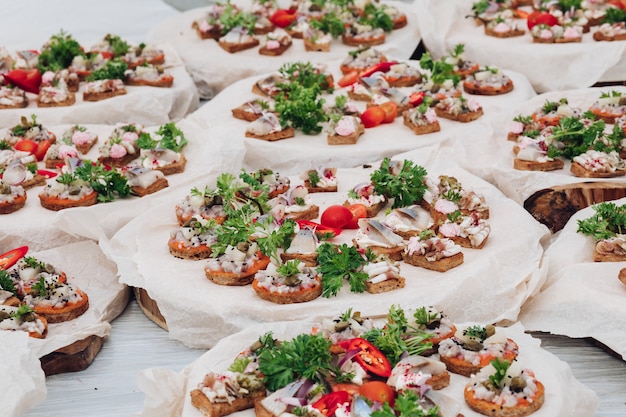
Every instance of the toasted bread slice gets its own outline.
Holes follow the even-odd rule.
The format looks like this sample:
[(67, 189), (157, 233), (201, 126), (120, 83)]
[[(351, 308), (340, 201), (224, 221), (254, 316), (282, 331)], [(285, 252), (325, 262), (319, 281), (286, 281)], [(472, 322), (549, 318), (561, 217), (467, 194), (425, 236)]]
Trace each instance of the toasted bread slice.
[(410, 111), (405, 111), (402, 113), (403, 117), (403, 121), (404, 125), (410, 128), (416, 135), (420, 135), (432, 133), (437, 132), (441, 130), (440, 126), (439, 121), (435, 121), (435, 123), (430, 123), (423, 125), (417, 125), (413, 123), (410, 119)]
[(190, 392), (192, 405), (202, 412), (206, 417), (221, 417), (240, 411), (252, 408), (255, 404), (255, 400), (261, 400), (265, 395), (264, 389), (252, 392), (249, 396), (237, 398), (229, 402), (211, 402), (207, 396), (199, 389), (195, 389)]
[(601, 253), (594, 249), (593, 258), (594, 262), (621, 262), (626, 261), (626, 254), (623, 255), (614, 253), (606, 254)]
[(255, 108), (256, 102), (261, 102), (264, 100), (251, 100), (235, 108), (231, 109), (232, 114), (235, 118), (251, 122), (256, 120), (261, 117), (263, 113), (263, 109)]
[(70, 199), (61, 199), (57, 197), (53, 197), (42, 194), (39, 194), (40, 202), (41, 206), (47, 209), (54, 211), (58, 211), (69, 208), (76, 207), (82, 207), (89, 206), (93, 205), (97, 203), (98, 194), (95, 190), (93, 192), (84, 196), (80, 199), (76, 200)]
[[(483, 367), (488, 365), (492, 359), (495, 359), (491, 353), (487, 355), (481, 355), (478, 363), (470, 362), (459, 356), (450, 356), (440, 355), (440, 361), (444, 363), (448, 371), (451, 372), (468, 377), (479, 372)], [(501, 358), (502, 358), (508, 361), (513, 361), (517, 356), (517, 344), (511, 339), (507, 339), (508, 343), (514, 348), (511, 350), (504, 350), (504, 344), (501, 350)]]
[(187, 161), (184, 155), (181, 153), (181, 158), (177, 161), (160, 167), (156, 167), (155, 169), (162, 172), (165, 175), (170, 175), (184, 172)]
[(44, 108), (55, 107), (63, 107), (70, 106), (74, 104), (76, 100), (75, 95), (74, 93), (70, 92), (66, 100), (60, 101), (45, 102), (38, 98), (37, 102), (37, 106), (40, 107)]
[(191, 26), (195, 31), (200, 39), (213, 39), (217, 40), (224, 35), (222, 33), (222, 28), (214, 24), (209, 31), (204, 31), (200, 30), (200, 25), (198, 21), (194, 21)]
[(404, 246), (398, 246), (390, 248), (385, 247), (381, 246), (367, 246), (359, 245), (357, 240), (353, 239), (353, 245), (361, 249), (369, 249), (373, 252), (378, 255), (385, 255), (391, 259), (398, 261), (403, 259), (402, 254), (404, 250)]
[(270, 49), (269, 49), (265, 46), (259, 48), (259, 54), (267, 56), (279, 56), (281, 55), (288, 49), (292, 46), (292, 42), (290, 41), (289, 43), (285, 44), (281, 44), (278, 48)]
[(0, 214), (9, 214), (15, 212), (20, 209), (24, 207), (27, 199), (27, 194), (25, 193), (14, 197), (12, 202), (4, 201), (0, 202)]
[(83, 101), (99, 101), (107, 99), (126, 94), (127, 93), (126, 89), (122, 88), (116, 90), (101, 92), (83, 92)]
[(266, 268), (270, 261), (270, 259), (259, 252), (258, 254), (258, 258), (251, 267), (244, 272), (240, 273), (228, 272), (222, 271), (224, 270), (215, 271), (204, 268), (206, 277), (213, 282), (219, 285), (232, 286), (244, 286), (249, 284), (253, 281), (255, 273)]
[(372, 293), (372, 294), (386, 292), (405, 287), (405, 278), (401, 277), (393, 278), (377, 283), (366, 282), (366, 288), (367, 292)]
[(203, 244), (193, 247), (186, 246), (183, 242), (176, 240), (169, 239), (168, 244), (168, 248), (170, 253), (175, 257), (182, 259), (193, 260), (197, 260), (208, 259), (212, 252), (210, 247), (205, 244)]
[(295, 137), (295, 130), (291, 127), (287, 127), (279, 131), (264, 135), (260, 135), (247, 131), (245, 132), (245, 136), (250, 138), (254, 138), (269, 141), (273, 141)]
[(464, 397), (467, 404), (471, 409), (481, 414), (492, 417), (522, 417), (530, 415), (539, 409), (543, 405), (545, 397), (545, 387), (541, 382), (535, 381), (537, 389), (536, 395), (532, 398), (528, 398), (524, 403), (509, 407), (501, 405), (482, 399), (475, 399), (473, 391), (466, 387), (464, 391)]
[(87, 294), (79, 289), (75, 290), (81, 297), (80, 301), (73, 303), (68, 303), (62, 308), (42, 306), (35, 305), (33, 308), (34, 312), (45, 318), (49, 324), (59, 323), (75, 319), (83, 314), (89, 307), (89, 300)]
[(593, 39), (597, 41), (615, 41), (626, 40), (626, 34), (618, 34), (614, 36), (610, 36), (606, 35), (599, 31), (597, 31), (593, 33)]
[(445, 257), (438, 260), (432, 261), (427, 260), (423, 255), (414, 254), (410, 255), (405, 252), (402, 254), (404, 262), (412, 265), (439, 272), (444, 272), (460, 265), (464, 262), (464, 257), (462, 251), (450, 257)]
[(316, 43), (307, 38), (303, 38), (304, 48), (305, 46), (305, 51), (327, 52), (331, 51), (330, 50), (330, 43)]
[(132, 161), (140, 157), (139, 151), (134, 153), (128, 153), (124, 156), (120, 158), (103, 157), (101, 156), (97, 160), (103, 164), (118, 168), (122, 168), (129, 164)]
[(609, 178), (618, 177), (626, 175), (626, 170), (622, 169), (611, 172), (599, 172), (588, 170), (580, 164), (576, 162), (572, 162), (570, 167), (570, 171), (577, 177), (584, 178)]
[(331, 187), (317, 187), (311, 186), (310, 181), (311, 180), (307, 179), (305, 180), (304, 181), (304, 185), (307, 189), (309, 193), (330, 192), (335, 192), (337, 191), (337, 187), (336, 185)]
[(505, 94), (511, 92), (514, 88), (513, 81), (509, 79), (507, 83), (503, 85), (498, 86), (488, 85), (481, 85), (466, 79), (463, 83), (463, 87), (465, 92), (469, 94), (480, 95), (498, 95)]
[(621, 268), (618, 274), (618, 278), (622, 284), (626, 285), (626, 268)]
[(382, 35), (365, 38), (361, 36), (352, 36), (346, 33), (342, 34), (342, 41), (345, 45), (357, 47), (362, 46), (374, 46), (383, 44), (386, 40), (386, 37), (384, 33)]
[(234, 53), (253, 48), (259, 45), (260, 41), (255, 38), (251, 38), (249, 42), (235, 43), (231, 43), (220, 40), (218, 42), (219, 46), (226, 51), (230, 53)]
[(337, 145), (356, 144), (360, 136), (364, 133), (365, 129), (363, 125), (359, 124), (355, 132), (347, 136), (335, 135), (327, 134), (327, 141), (328, 145)]
[(513, 37), (522, 36), (526, 33), (523, 29), (512, 28), (511, 30), (503, 32), (499, 32), (495, 31), (491, 28), (485, 24), (484, 28), (484, 32), (486, 35), (495, 37), (500, 38), (509, 38)]
[(280, 257), (283, 262), (287, 262), (287, 261), (296, 259), (301, 261), (307, 266), (313, 267), (317, 265), (317, 258), (318, 254), (316, 252), (303, 254), (301, 253), (291, 253), (281, 252)]
[(317, 298), (322, 294), (322, 286), (320, 277), (316, 277), (318, 285), (295, 292), (271, 292), (268, 290), (259, 286), (257, 280), (252, 281), (252, 287), (260, 298), (278, 304), (290, 304), (307, 302)]
[(174, 81), (174, 77), (169, 74), (162, 74), (156, 79), (147, 79), (132, 77), (126, 77), (124, 82), (128, 85), (133, 86), (147, 86), (164, 88), (168, 88), (172, 86)]
[(131, 186), (131, 193), (140, 197), (142, 197), (156, 192), (168, 187), (169, 184), (166, 178), (160, 178), (151, 184), (147, 187)]
[(479, 118), (483, 115), (483, 109), (481, 108), (475, 111), (465, 112), (467, 113), (454, 114), (439, 108), (435, 105), (435, 111), (438, 117), (444, 118), (446, 119), (460, 122), (465, 123), (473, 121)]
[(551, 161), (541, 162), (535, 161), (531, 161), (523, 160), (518, 158), (514, 158), (514, 169), (528, 171), (549, 171), (561, 169), (564, 167), (564, 162), (560, 159), (555, 159)]

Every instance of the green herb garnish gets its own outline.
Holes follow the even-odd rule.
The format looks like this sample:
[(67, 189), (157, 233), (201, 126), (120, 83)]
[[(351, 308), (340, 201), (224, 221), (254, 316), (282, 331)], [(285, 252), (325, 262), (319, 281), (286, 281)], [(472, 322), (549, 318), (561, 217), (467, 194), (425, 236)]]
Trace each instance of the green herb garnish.
[(370, 177), (375, 189), (376, 193), (383, 195), (390, 199), (394, 200), (392, 208), (405, 207), (411, 205), (421, 200), (427, 188), (424, 182), (427, 173), (425, 168), (415, 164), (410, 160), (404, 160), (400, 171), (396, 174), (392, 173), (390, 167), (390, 158), (385, 158), (382, 163), (380, 169), (372, 173)]
[(331, 296), (336, 296), (342, 287), (344, 278), (348, 280), (350, 284), (350, 291), (359, 293), (364, 292), (366, 288), (365, 282), (368, 278), (367, 274), (361, 271), (363, 266), (369, 262), (355, 247), (344, 244), (338, 246), (325, 242), (319, 246), (317, 250), (318, 256), (318, 264), (317, 271), (322, 277), (322, 285), (323, 289), (322, 296), (327, 298)]

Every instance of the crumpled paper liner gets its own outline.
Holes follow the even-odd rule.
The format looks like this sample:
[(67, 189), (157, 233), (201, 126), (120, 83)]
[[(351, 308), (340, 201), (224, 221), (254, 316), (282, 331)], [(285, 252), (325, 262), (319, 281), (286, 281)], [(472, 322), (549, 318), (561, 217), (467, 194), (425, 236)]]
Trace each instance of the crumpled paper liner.
[[(17, 246), (27, 245), (33, 250), (43, 250), (53, 245), (59, 246), (79, 241), (85, 238), (104, 241), (111, 238), (118, 230), (134, 217), (161, 201), (177, 201), (178, 197), (168, 197), (172, 193), (186, 192), (191, 188), (185, 185), (213, 169), (222, 169), (228, 167), (240, 167), (244, 152), (243, 141), (228, 140), (214, 136), (211, 132), (212, 126), (204, 120), (191, 116), (176, 124), (184, 133), (189, 142), (182, 152), (188, 161), (184, 172), (167, 176), (169, 187), (144, 197), (130, 196), (124, 199), (118, 198), (108, 203), (98, 203), (94, 206), (65, 209), (57, 212), (45, 209), (40, 205), (38, 194), (42, 192), (43, 186), (35, 187), (27, 191), (28, 198), (25, 207), (13, 213), (0, 216), (0, 249), (7, 249), (3, 253)], [(85, 125), (88, 130), (98, 135), (98, 141), (85, 157), (91, 160), (97, 160), (99, 153), (99, 147), (103, 145), (115, 127), (114, 125)], [(60, 138), (70, 125), (46, 126)], [(157, 130), (159, 126), (150, 126), (145, 129), (151, 133)], [(229, 155), (230, 159), (224, 158), (223, 155)]]
[[(327, 145), (327, 127), (318, 135), (306, 135), (297, 130), (295, 137), (271, 142), (252, 138), (244, 138), (246, 151), (244, 165), (247, 169), (254, 170), (269, 167), (286, 175), (294, 175), (305, 169), (310, 169), (320, 166), (351, 167), (418, 148), (432, 146), (447, 140), (473, 143), (467, 136), (473, 134), (481, 137), (491, 137), (492, 133), (490, 121), (506, 110), (520, 105), (535, 96), (535, 92), (522, 74), (506, 70), (505, 73), (511, 77), (515, 86), (514, 90), (507, 94), (495, 96), (464, 95), (475, 99), (484, 107), (484, 116), (470, 123), (461, 123), (439, 118), (441, 131), (424, 135), (415, 135), (412, 130), (404, 125), (401, 114), (394, 122), (367, 129), (354, 145)], [(251, 92), (256, 81), (271, 74), (267, 73), (246, 78), (226, 87), (223, 91), (197, 111), (193, 115), (211, 122), (215, 128), (212, 132), (215, 137), (228, 138), (237, 141), (244, 137), (248, 122), (237, 119), (232, 116), (231, 110), (249, 101), (261, 97)], [(340, 59), (327, 63), (327, 67), (337, 80), (341, 77), (339, 69)], [(333, 94), (323, 96), (326, 103), (333, 104), (336, 96), (347, 94), (345, 89), (337, 88)], [(366, 109), (365, 102), (354, 102), (362, 113)], [(400, 88), (408, 94), (413, 91), (412, 87)], [(410, 65), (419, 68), (417, 61), (407, 61)]]
[(0, 356), (2, 360), (0, 364), (0, 401), (3, 415), (7, 417), (20, 417), (27, 411), (43, 401), (47, 393), (45, 382), (45, 376), (37, 356), (29, 347), (29, 338), (26, 333), (2, 331), (0, 335)]
[[(259, 324), (223, 339), (213, 348), (178, 374), (173, 372), (157, 369), (150, 369), (140, 373), (140, 387), (146, 395), (144, 411), (135, 415), (137, 417), (203, 417), (202, 413), (191, 405), (189, 392), (197, 387), (206, 373), (213, 371), (224, 371), (230, 364), (238, 353), (248, 347), (260, 336), (269, 331), (278, 339), (290, 339), (301, 333), (307, 333), (320, 321), (319, 318), (292, 322), (280, 322)], [(594, 414), (598, 403), (597, 395), (575, 379), (568, 365), (540, 347), (540, 341), (526, 334), (523, 327), (518, 324), (502, 330), (519, 344), (519, 359), (525, 368), (533, 369), (538, 379), (546, 386), (545, 403), (533, 416), (540, 417), (585, 417)], [(451, 384), (440, 392), (452, 398), (458, 406), (460, 413), (466, 417), (476, 417), (481, 416), (466, 405), (463, 396), (463, 390), (469, 379), (459, 375), (451, 374)], [(235, 414), (242, 417), (252, 417), (255, 411), (251, 409)], [(372, 310), (364, 309), (361, 314), (368, 315)], [(341, 304), (347, 309), (350, 304)], [(337, 314), (342, 310), (335, 307)]]
[[(491, 210), (490, 224), (493, 230), (483, 250), (464, 249), (465, 263), (442, 274), (402, 263), (401, 272), (406, 279), (406, 288), (379, 294), (351, 294), (346, 284), (336, 297), (318, 299), (302, 304), (279, 305), (260, 299), (250, 287), (231, 287), (216, 285), (205, 277), (203, 269), (205, 262), (177, 259), (168, 253), (167, 244), (170, 232), (176, 229), (175, 203), (158, 206), (138, 217), (121, 230), (111, 241), (112, 257), (117, 260), (116, 253), (124, 254), (125, 268), (120, 275), (123, 283), (145, 289), (156, 302), (167, 323), (171, 337), (193, 347), (211, 347), (223, 337), (259, 322), (305, 319), (323, 310), (334, 309), (337, 304), (346, 305), (375, 314), (386, 314), (390, 303), (405, 303), (413, 305), (432, 304), (440, 306), (454, 321), (475, 321), (494, 322), (502, 320), (516, 321), (520, 307), (529, 295), (536, 291), (545, 278), (537, 269), (543, 252), (540, 241), (548, 232), (514, 202), (504, 196), (494, 187), (461, 169), (434, 148), (428, 148), (402, 155), (397, 158), (409, 158), (426, 167), (430, 177), (435, 178), (440, 174), (455, 176), (467, 188), (484, 194)], [(339, 192), (311, 194), (321, 213), (327, 205), (343, 203), (350, 188), (359, 183), (368, 180), (371, 172), (378, 167), (378, 163), (372, 163), (373, 168), (339, 169)], [(340, 243), (349, 242), (356, 231), (344, 230), (336, 240)], [(129, 262), (129, 248), (133, 248), (133, 263)], [(292, 176), (292, 185), (302, 181)]]
[(482, 166), (484, 171), (491, 169), (494, 182), (503, 193), (521, 204), (537, 191), (555, 186), (587, 182), (611, 182), (622, 183), (626, 182), (626, 177), (604, 178), (580, 178), (573, 175), (570, 171), (571, 162), (565, 160), (564, 168), (558, 170), (545, 172), (535, 171), (524, 171), (513, 169), (513, 162), (514, 157), (513, 148), (515, 142), (506, 140), (507, 135), (514, 117), (518, 115), (528, 115), (544, 105), (546, 101), (556, 101), (566, 97), (570, 106), (586, 110), (600, 97), (601, 93), (613, 90), (626, 94), (626, 87), (613, 86), (605, 88), (592, 88), (546, 93), (539, 95), (499, 116), (494, 123), (494, 136), (482, 139), (480, 148), (492, 155), (487, 161), (498, 161), (490, 167), (485, 164), (485, 159), (475, 161)]
[[(127, 287), (118, 281), (116, 265), (105, 256), (96, 243), (92, 241), (83, 241), (58, 247), (44, 251), (29, 251), (26, 256), (32, 256), (40, 261), (52, 264), (59, 270), (66, 272), (69, 283), (74, 284), (89, 296), (89, 308), (84, 314), (73, 320), (55, 324), (49, 324), (47, 337), (43, 339), (28, 338), (27, 347), (36, 357), (40, 358), (56, 350), (93, 335), (105, 338), (110, 332), (111, 328), (110, 322), (122, 312), (128, 303), (130, 293)], [(3, 331), (0, 336), (5, 336)]]
[(76, 103), (70, 106), (41, 108), (36, 105), (37, 94), (27, 93), (29, 104), (26, 108), (16, 109), (3, 109), (0, 113), (0, 127), (10, 128), (18, 124), (22, 116), (30, 117), (31, 113), (37, 115), (38, 122), (45, 125), (52, 124), (110, 124), (130, 121), (150, 125), (164, 124), (171, 120), (179, 120), (199, 107), (199, 97), (193, 81), (187, 72), (183, 63), (173, 48), (167, 44), (157, 45), (164, 50), (166, 58), (165, 68), (167, 73), (171, 74), (174, 78), (174, 84), (169, 88), (165, 88), (141, 86), (126, 86), (127, 94), (95, 102), (86, 102), (81, 98), (85, 83), (81, 82), (80, 91), (75, 93)]
[[(545, 252), (544, 263), (548, 265), (548, 276), (545, 285), (539, 294), (529, 300), (528, 304), (524, 305), (520, 320), (529, 330), (548, 332), (575, 338), (590, 337), (601, 342), (626, 360), (626, 286), (618, 280), (619, 271), (626, 266), (626, 262), (593, 262), (594, 238), (576, 232), (579, 220), (591, 217), (595, 212), (592, 207), (587, 207), (574, 214)], [(626, 198), (614, 201), (618, 205), (626, 204)]]
[(593, 40), (591, 33), (585, 34), (581, 43), (558, 44), (534, 44), (523, 19), (518, 21), (528, 33), (522, 36), (504, 39), (485, 35), (483, 26), (476, 25), (474, 19), (466, 16), (471, 14), (471, 2), (442, 2), (435, 0), (427, 0), (414, 3), (420, 31), (426, 48), (437, 58), (450, 53), (458, 43), (465, 44), (465, 57), (472, 60), (518, 71), (526, 75), (537, 92), (564, 90), (590, 86), (599, 81), (619, 81), (623, 79), (626, 44), (622, 42), (600, 42)]
[[(276, 70), (285, 63), (300, 61), (320, 62), (346, 58), (349, 51), (357, 48), (345, 45), (338, 39), (332, 41), (330, 52), (306, 52), (301, 39), (294, 39), (291, 47), (282, 55), (275, 57), (260, 55), (258, 51), (259, 47), (231, 54), (223, 50), (214, 39), (201, 40), (191, 26), (194, 21), (205, 16), (210, 7), (203, 7), (184, 12), (155, 25), (148, 35), (148, 41), (157, 44), (169, 42), (176, 50), (184, 62), (189, 72), (196, 83), (201, 99), (211, 99), (227, 86), (243, 78)], [(395, 6), (407, 15), (408, 23), (406, 27), (387, 33), (385, 43), (375, 47), (388, 56), (408, 59), (420, 42), (420, 34), (417, 24), (417, 18), (411, 5), (396, 1), (386, 1), (383, 3)], [(238, 0), (231, 3), (250, 11), (251, 0)], [(289, 2), (279, 1), (283, 7), (288, 7)]]

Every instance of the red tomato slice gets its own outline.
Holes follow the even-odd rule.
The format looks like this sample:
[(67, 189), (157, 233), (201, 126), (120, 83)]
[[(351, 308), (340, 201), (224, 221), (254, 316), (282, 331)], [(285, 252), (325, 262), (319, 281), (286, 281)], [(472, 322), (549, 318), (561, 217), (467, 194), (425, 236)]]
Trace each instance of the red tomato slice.
[(25, 256), (29, 249), (28, 246), (23, 246), (14, 249), (4, 254), (0, 255), (0, 269), (7, 269), (14, 265), (20, 259)]
[[(387, 377), (391, 375), (391, 364), (384, 354), (375, 346), (368, 341), (362, 338), (354, 338), (346, 341), (346, 351), (350, 351), (358, 349), (360, 352), (356, 354), (354, 358), (366, 371), (382, 377)], [(339, 342), (343, 346), (344, 342)]]
[(32, 152), (37, 159), (38, 161), (42, 161), (44, 159), (45, 155), (49, 148), (50, 148), (51, 144), (50, 140), (46, 139), (37, 143), (37, 147), (35, 151), (33, 152)]
[(398, 107), (396, 103), (390, 101), (382, 104), (380, 106), (385, 112), (385, 117), (382, 123), (391, 123), (394, 121), (398, 114)]
[(321, 224), (333, 228), (337, 228), (342, 229), (352, 218), (352, 214), (350, 210), (346, 207), (341, 205), (332, 205), (325, 209), (321, 216)]
[(327, 417), (333, 416), (338, 407), (344, 403), (348, 403), (347, 407), (349, 411), (350, 394), (345, 391), (335, 391), (337, 392), (332, 392), (323, 396), (318, 400), (312, 406), (320, 411), (320, 413)]
[(347, 392), (352, 395), (359, 393), (359, 391), (361, 386), (357, 384), (353, 383), (338, 383), (331, 386), (332, 392), (343, 391)]
[(386, 115), (385, 110), (378, 106), (374, 106), (365, 110), (361, 115), (361, 121), (366, 128), (370, 128), (375, 127), (381, 124), (385, 119)]
[(314, 222), (307, 220), (296, 220), (300, 228), (309, 228), (315, 231), (319, 238), (325, 235), (332, 234), (334, 238), (339, 235), (342, 230), (338, 228), (333, 228)]
[(347, 206), (348, 210), (352, 213), (352, 217), (350, 221), (345, 225), (344, 224), (344, 229), (358, 229), (358, 221), (359, 219), (367, 217), (367, 209), (365, 205), (361, 204), (354, 204)]
[(343, 76), (337, 83), (339, 87), (345, 87), (353, 84), (357, 82), (359, 77), (359, 75), (358, 71), (353, 71)]
[(40, 169), (36, 172), (40, 175), (48, 179), (56, 177), (58, 174), (55, 172), (47, 170)]
[(37, 149), (38, 145), (39, 144), (35, 141), (28, 139), (21, 139), (14, 145), (14, 149), (21, 151), (28, 152), (32, 154), (34, 154)]
[(30, 93), (39, 94), (39, 90), (42, 80), (41, 75), (38, 69), (31, 69), (27, 70), (23, 69), (15, 69), (3, 75), (6, 81), (15, 86), (20, 88), (25, 91)]
[(382, 404), (387, 403), (392, 407), (393, 407), (395, 400), (395, 393), (392, 387), (386, 383), (382, 381), (368, 381), (363, 384), (359, 389), (359, 394), (363, 396), (369, 400), (373, 402), (378, 402)]
[(412, 93), (409, 97), (409, 101), (411, 105), (411, 106), (416, 107), (420, 105), (423, 101), (425, 96), (425, 92), (415, 92), (417, 93)]

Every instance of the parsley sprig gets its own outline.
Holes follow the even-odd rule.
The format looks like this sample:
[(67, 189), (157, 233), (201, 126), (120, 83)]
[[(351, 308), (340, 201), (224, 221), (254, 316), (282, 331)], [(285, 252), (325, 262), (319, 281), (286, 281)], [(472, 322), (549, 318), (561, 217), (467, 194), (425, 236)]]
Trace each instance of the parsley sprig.
[(88, 182), (93, 189), (98, 193), (98, 202), (109, 202), (118, 198), (127, 197), (130, 193), (130, 187), (125, 176), (115, 170), (107, 170), (104, 165), (98, 162), (93, 163), (88, 160), (84, 160), (82, 164), (74, 169), (74, 176), (79, 179)]
[(390, 199), (393, 198), (393, 208), (404, 207), (411, 205), (421, 200), (426, 190), (426, 186), (424, 181), (427, 173), (425, 168), (415, 164), (410, 160), (404, 160), (400, 171), (396, 174), (391, 171), (389, 158), (385, 158), (382, 163), (380, 168), (372, 173), (370, 177), (375, 189), (376, 193), (381, 194)]
[(607, 239), (613, 237), (617, 234), (621, 234), (626, 231), (626, 206), (619, 206), (612, 202), (603, 202), (593, 206), (594, 215), (586, 219), (577, 220), (578, 225), (577, 232), (581, 233), (588, 236), (592, 236), (597, 241)]
[(307, 89), (296, 82), (290, 82), (286, 88), (287, 95), (279, 94), (276, 98), (275, 108), (278, 114), (282, 126), (286, 127), (290, 126), (296, 129), (300, 129), (304, 133), (308, 135), (320, 133), (322, 129), (321, 123), (326, 122), (328, 117), (324, 110), (324, 99), (320, 97), (320, 89), (317, 85)]
[(422, 407), (418, 393), (412, 390), (405, 390), (399, 394), (395, 401), (393, 409), (391, 407), (386, 401), (383, 405), (382, 409), (371, 412), (371, 417), (436, 417), (440, 415), (438, 406), (433, 406), (432, 408), (426, 409)]
[(332, 356), (330, 352), (331, 341), (320, 333), (316, 335), (301, 334), (288, 341), (284, 341), (272, 349), (264, 350), (259, 357), (259, 371), (263, 374), (266, 387), (271, 391), (275, 391), (285, 386), (299, 378), (306, 378), (323, 384), (325, 377), (332, 374), (339, 373), (337, 367), (331, 364)]
[(338, 245), (334, 245), (328, 242), (324, 242), (317, 248), (318, 258), (318, 265), (317, 270), (322, 278), (322, 296), (328, 298), (331, 296), (336, 296), (342, 287), (344, 278), (348, 280), (350, 284), (350, 291), (360, 293), (365, 291), (366, 287), (365, 282), (369, 276), (362, 271), (362, 267), (368, 263), (368, 259), (372, 258), (372, 254), (366, 254), (365, 258), (354, 246), (349, 246), (346, 244)]
[(507, 371), (510, 365), (509, 361), (498, 359), (500, 358), (496, 358), (490, 362), (496, 371), (494, 374), (489, 375), (489, 379), (495, 388), (498, 388), (502, 386), (502, 383), (507, 373)]
[(17, 291), (13, 282), (13, 281), (9, 275), (4, 269), (0, 269), (0, 289), (6, 291), (13, 293), (15, 296), (17, 293)]
[(183, 133), (175, 124), (173, 121), (159, 127), (155, 135), (161, 136), (160, 140), (155, 139), (149, 134), (145, 132), (140, 133), (139, 137), (134, 144), (141, 149), (152, 149), (159, 148), (168, 149), (176, 152), (180, 152), (188, 142)]
[[(596, 145), (604, 151), (609, 151), (614, 150), (614, 146), (603, 142), (602, 139), (604, 135), (605, 124), (603, 120), (598, 120), (586, 126), (581, 119), (577, 117), (564, 117), (559, 120), (559, 125), (555, 127), (551, 135), (546, 138), (550, 141), (548, 148), (548, 156), (552, 157), (561, 156), (571, 160), (576, 156), (596, 147)], [(585, 116), (594, 117), (588, 111)], [(560, 144), (554, 143), (559, 141)]]
[(39, 54), (37, 67), (42, 74), (47, 71), (57, 72), (70, 66), (75, 56), (86, 56), (79, 43), (69, 34), (61, 30), (58, 34), (52, 35), (50, 39), (44, 46)]
[(128, 68), (128, 65), (120, 58), (114, 58), (114, 59), (107, 61), (104, 66), (96, 70), (91, 72), (87, 78), (87, 81), (92, 81), (108, 79), (119, 79), (123, 80), (125, 76), (125, 72)]

